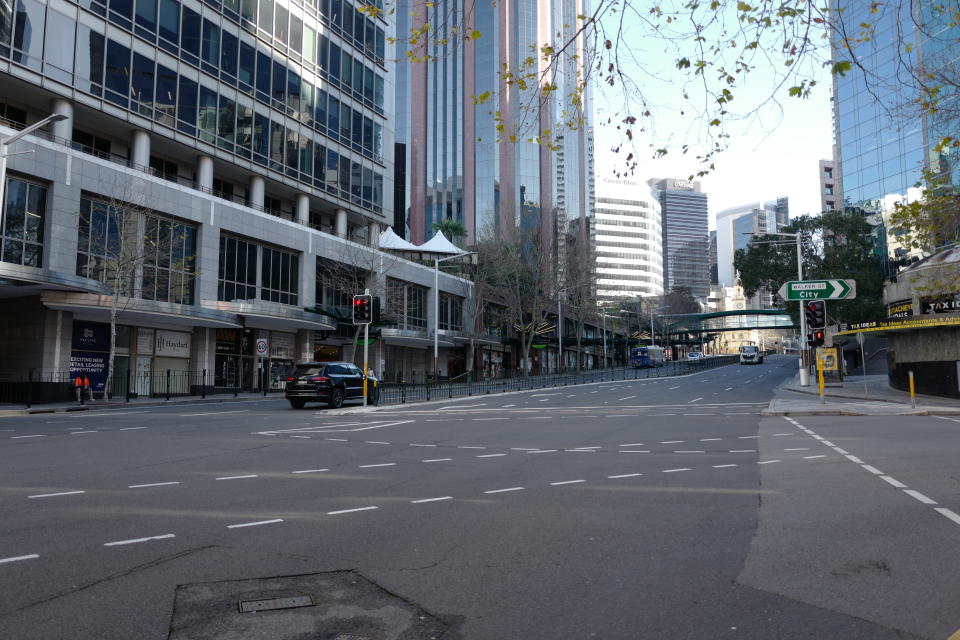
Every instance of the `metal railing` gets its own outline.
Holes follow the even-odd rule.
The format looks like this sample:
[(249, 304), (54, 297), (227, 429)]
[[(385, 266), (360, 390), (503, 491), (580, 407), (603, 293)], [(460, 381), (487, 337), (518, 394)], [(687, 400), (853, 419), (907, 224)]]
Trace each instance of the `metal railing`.
[(421, 383), (383, 383), (378, 386), (378, 396), (374, 403), (381, 405), (389, 405), (518, 391), (542, 389), (598, 382), (608, 382), (677, 376), (694, 373), (739, 362), (739, 355), (713, 357), (694, 361), (672, 361), (656, 367), (644, 368), (613, 368), (547, 375), (479, 380), (465, 379), (461, 376), (445, 381)]

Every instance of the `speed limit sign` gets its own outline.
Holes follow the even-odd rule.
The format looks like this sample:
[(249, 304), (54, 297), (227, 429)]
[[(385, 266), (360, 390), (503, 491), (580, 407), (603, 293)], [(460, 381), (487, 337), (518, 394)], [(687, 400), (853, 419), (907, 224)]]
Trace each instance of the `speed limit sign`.
[(267, 339), (256, 339), (256, 354), (262, 356), (268, 354), (268, 343)]

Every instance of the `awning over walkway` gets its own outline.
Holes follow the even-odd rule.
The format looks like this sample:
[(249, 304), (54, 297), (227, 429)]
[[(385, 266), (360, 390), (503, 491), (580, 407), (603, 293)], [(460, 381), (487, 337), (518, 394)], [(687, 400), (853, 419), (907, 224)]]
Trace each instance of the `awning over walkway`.
[[(237, 328), (241, 326), (239, 320), (235, 314), (207, 308), (131, 298), (122, 298), (120, 305), (120, 322), (125, 325), (188, 328), (192, 327)], [(109, 323), (112, 303), (112, 296), (53, 291), (42, 291), (41, 302), (50, 309), (73, 312), (77, 319)]]

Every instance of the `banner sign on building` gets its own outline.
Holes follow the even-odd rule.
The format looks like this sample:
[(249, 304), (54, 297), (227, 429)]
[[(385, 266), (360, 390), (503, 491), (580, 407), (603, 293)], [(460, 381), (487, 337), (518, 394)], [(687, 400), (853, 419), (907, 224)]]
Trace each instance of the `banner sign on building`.
[(913, 316), (913, 303), (912, 299), (906, 299), (888, 303), (887, 308), (887, 314), (888, 318), (908, 318)]
[(100, 352), (80, 351), (73, 350), (70, 356), (70, 376), (72, 380), (78, 376), (86, 376), (89, 380), (91, 389), (96, 392), (103, 392), (107, 379), (109, 359), (109, 353)]
[(924, 318), (892, 319), (880, 321), (872, 321), (857, 323), (841, 323), (837, 335), (850, 335), (860, 332), (873, 332), (912, 329), (920, 329), (942, 327), (960, 327), (960, 318), (955, 317), (947, 318), (929, 317)]
[(190, 358), (191, 334), (182, 332), (156, 330), (155, 353), (157, 356)]
[(98, 351), (109, 351), (110, 340), (109, 333), (109, 325), (99, 323), (83, 322), (75, 321), (73, 324), (72, 348), (75, 350)]
[(924, 297), (920, 299), (920, 308), (921, 314), (951, 313), (960, 312), (960, 294), (944, 294), (936, 296)]
[(137, 354), (147, 356), (152, 355), (154, 344), (154, 330), (145, 328), (137, 328)]

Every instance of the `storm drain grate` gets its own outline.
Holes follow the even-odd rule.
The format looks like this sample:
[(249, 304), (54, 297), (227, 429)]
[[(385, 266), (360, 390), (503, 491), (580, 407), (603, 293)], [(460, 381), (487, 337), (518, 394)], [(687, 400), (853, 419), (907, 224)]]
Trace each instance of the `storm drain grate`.
[(240, 613), (247, 613), (315, 606), (316, 603), (311, 595), (300, 595), (279, 598), (239, 601), (238, 605)]

